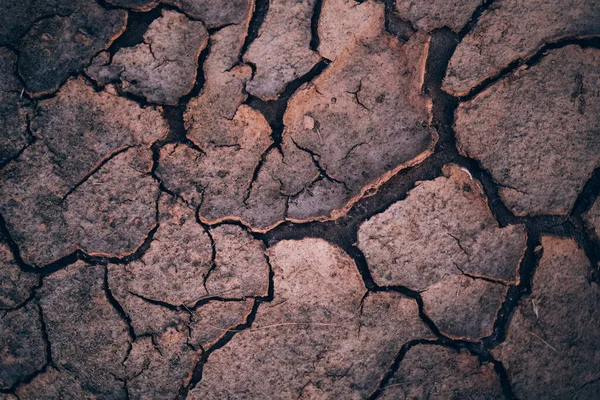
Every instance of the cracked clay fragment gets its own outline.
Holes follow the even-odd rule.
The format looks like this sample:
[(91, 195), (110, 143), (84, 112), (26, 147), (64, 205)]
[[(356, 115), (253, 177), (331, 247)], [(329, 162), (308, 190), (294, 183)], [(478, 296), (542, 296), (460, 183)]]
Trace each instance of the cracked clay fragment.
[(40, 102), (36, 114), (31, 123), (32, 130), (38, 140), (0, 171), (0, 211), (13, 238), (19, 246), (21, 256), (25, 262), (34, 266), (43, 266), (70, 254), (78, 249), (95, 254), (122, 257), (135, 251), (143, 242), (155, 224), (156, 204), (158, 185), (149, 174), (152, 158), (149, 146), (155, 141), (165, 136), (169, 128), (157, 109), (149, 107), (142, 109), (134, 102), (106, 92), (96, 92), (81, 80), (70, 80), (55, 97)]
[(37, 21), (55, 16), (66, 16), (72, 14), (79, 4), (84, 3), (84, 1), (75, 2), (71, 0), (3, 0), (0, 3), (0, 46), (11, 46), (14, 48), (18, 47), (21, 39), (27, 32)]
[(0, 310), (0, 389), (8, 389), (27, 378), (37, 371), (41, 370), (46, 362), (46, 345), (43, 339), (39, 307), (31, 302), (23, 307), (13, 311), (4, 312)]
[(244, 206), (243, 202), (255, 168), (262, 154), (272, 143), (270, 136), (271, 130), (267, 122), (259, 112), (243, 104), (247, 96), (244, 92), (244, 84), (252, 75), (251, 68), (245, 65), (233, 67), (237, 60), (237, 55), (243, 44), (245, 36), (245, 26), (231, 26), (222, 29), (211, 38), (211, 51), (203, 65), (206, 80), (200, 95), (190, 100), (184, 116), (189, 139), (197, 146), (183, 145), (168, 145), (162, 148), (159, 166), (156, 172), (164, 184), (191, 204), (201, 205), (200, 216), (210, 221), (216, 220)]
[(229, 25), (241, 24), (249, 18), (254, 8), (254, 0), (229, 0), (225, 1), (205, 0), (163, 0), (163, 3), (169, 4), (176, 7), (192, 18), (201, 20), (209, 29), (213, 29)]
[(598, 284), (590, 281), (591, 266), (584, 252), (572, 239), (543, 236), (542, 240), (543, 254), (533, 277), (531, 295), (522, 298), (507, 330), (507, 336), (504, 342), (492, 350), (494, 357), (503, 363), (517, 398), (538, 399), (596, 399), (600, 390), (600, 353), (597, 346), (600, 341), (600, 289)]
[(19, 62), (19, 73), (24, 80), (27, 92), (33, 96), (41, 96), (55, 92), (67, 79), (73, 73), (80, 72), (99, 51), (107, 49), (111, 44), (126, 28), (127, 14), (124, 10), (109, 10), (105, 9), (92, 0), (77, 1), (70, 14), (63, 16), (58, 15), (48, 18), (39, 19), (21, 40)]
[(157, 173), (167, 188), (193, 204), (199, 205), (199, 216), (204, 222), (214, 223), (229, 219), (242, 221), (257, 231), (265, 231), (285, 220), (301, 221), (336, 218), (356, 199), (371, 188), (376, 187), (402, 168), (417, 163), (429, 155), (438, 135), (429, 126), (429, 101), (420, 95), (426, 43), (422, 36), (404, 46), (389, 34), (381, 33), (369, 43), (357, 39), (322, 75), (292, 98), (284, 117), (285, 129), (280, 147), (274, 148), (269, 127), (262, 114), (241, 103), (247, 98), (242, 88), (252, 73), (248, 66), (231, 67), (236, 61), (223, 55), (242, 44), (236, 27), (227, 27), (217, 33), (205, 64), (206, 84), (200, 96), (191, 100), (185, 115), (190, 140), (195, 144), (173, 144), (163, 147)]
[(428, 0), (424, 1), (410, 0), (396, 0), (396, 7), (399, 16), (408, 21), (416, 28), (427, 32), (445, 27), (448, 27), (457, 33), (468, 23), (478, 6), (482, 4), (483, 0), (460, 0), (451, 2), (443, 0)]
[(27, 130), (27, 124), (28, 110), (21, 106), (21, 98), (22, 86), (16, 75), (16, 71), (17, 55), (6, 48), (0, 48), (0, 154), (0, 168), (21, 152), (32, 140)]
[(594, 203), (590, 209), (582, 216), (588, 228), (594, 231), (597, 237), (600, 237), (600, 195)]
[[(251, 68), (246, 65), (235, 66), (245, 35), (245, 26), (229, 26), (214, 34), (211, 40), (211, 51), (203, 66), (206, 80), (200, 95), (190, 101), (184, 116), (190, 144), (170, 144), (161, 148), (160, 161), (156, 173), (167, 188), (190, 203), (199, 207), (199, 217), (203, 222), (214, 223), (227, 219), (243, 220), (257, 229), (263, 229), (276, 224), (285, 218), (286, 193), (291, 192), (296, 193), (315, 176), (315, 171), (309, 156), (285, 142), (281, 146), (290, 164), (283, 164), (272, 146), (271, 129), (261, 113), (243, 104), (247, 96), (243, 87), (252, 74)], [(263, 157), (266, 163), (260, 167)]]
[[(358, 235), (358, 246), (364, 253), (374, 280), (380, 286), (399, 285), (423, 293), (425, 308), (431, 312), (434, 322), (438, 322), (434, 316), (439, 316), (440, 328), (452, 336), (476, 339), (490, 333), (496, 313), (504, 297), (505, 287), (499, 283), (516, 284), (518, 279), (517, 271), (526, 247), (526, 235), (524, 226), (516, 225), (500, 228), (489, 208), (481, 185), (471, 177), (468, 172), (454, 165), (450, 165), (443, 168), (444, 176), (428, 181), (418, 182), (416, 187), (409, 192), (405, 200), (399, 201), (382, 213), (373, 217), (361, 225)], [(497, 284), (468, 278), (462, 274), (501, 281)], [(445, 300), (450, 294), (458, 298), (449, 303)]]
[(122, 7), (131, 9), (138, 12), (144, 12), (152, 10), (155, 7), (162, 1), (159, 0), (106, 0), (108, 3), (118, 7)]
[(110, 265), (109, 271), (110, 278), (120, 280), (122, 285), (126, 285), (128, 292), (152, 300), (172, 304), (177, 306), (183, 304), (190, 307), (201, 298), (205, 296), (204, 279), (212, 265), (212, 245), (210, 237), (202, 226), (196, 222), (193, 208), (188, 207), (180, 201), (162, 193), (159, 202), (159, 226), (148, 249), (139, 260), (135, 260), (125, 265)]
[(476, 25), (458, 45), (449, 63), (446, 77), (443, 83), (443, 89), (455, 96), (464, 96), (488, 78), (495, 76), (515, 61), (529, 58), (546, 43), (552, 43), (564, 38), (595, 36), (600, 34), (600, 2), (593, 0), (550, 1), (544, 0), (500, 0), (493, 3), (480, 17)]
[(179, 99), (191, 91), (196, 81), (196, 74), (198, 67), (198, 60), (200, 53), (206, 46), (208, 42), (208, 33), (203, 23), (199, 21), (192, 21), (183, 14), (173, 11), (163, 9), (161, 17), (152, 22), (144, 35), (144, 42), (133, 47), (121, 48), (112, 58), (112, 63), (102, 66), (97, 65), (106, 64), (106, 55), (100, 54), (101, 60), (95, 62), (94, 67), (88, 70), (92, 78), (100, 83), (104, 83), (112, 80), (119, 80), (121, 84), (120, 91), (144, 98), (148, 101), (155, 104), (178, 105)]
[(367, 39), (378, 35), (383, 31), (385, 19), (384, 14), (384, 4), (370, 0), (358, 3), (354, 0), (323, 0), (318, 27), (318, 32), (320, 41), (318, 51), (323, 57), (332, 61), (349, 45), (353, 44), (358, 39)]
[(430, 286), (421, 293), (424, 313), (433, 320), (440, 331), (449, 336), (457, 339), (474, 340), (490, 336), (493, 332), (493, 327), (497, 313), (503, 302), (508, 291), (508, 287), (504, 285), (460, 275), (452, 275)]
[(80, 262), (76, 263), (45, 278), (43, 286), (40, 290), (40, 301), (51, 347), (53, 363), (62, 374), (73, 374), (90, 392), (99, 397), (108, 399), (124, 397), (124, 390), (122, 382), (116, 378), (123, 375), (123, 367), (121, 363), (126, 357), (130, 343), (127, 326), (111, 303), (106, 293), (105, 280), (106, 268), (101, 266), (93, 266)]
[(39, 282), (39, 277), (34, 274), (22, 271), (14, 259), (8, 245), (0, 240), (0, 310), (14, 308), (20, 305), (30, 297), (31, 291)]
[(269, 268), (264, 253), (264, 248), (262, 242), (253, 238), (250, 234), (239, 226), (223, 224), (211, 230), (211, 234), (214, 241), (216, 253), (215, 266), (206, 282), (206, 288), (209, 295), (230, 298), (259, 297), (268, 295), (269, 277)]
[(253, 77), (246, 85), (246, 90), (251, 94), (265, 100), (275, 100), (284, 90), (288, 83), (307, 74), (320, 59), (319, 54), (309, 48), (311, 37), (311, 20), (316, 0), (271, 0), (269, 4), (268, 13), (259, 31), (258, 36), (250, 46), (244, 56), (244, 61), (253, 64), (256, 68), (256, 72)]
[[(291, 98), (284, 117), (285, 128), (283, 136), (304, 152), (309, 153), (331, 180), (342, 183), (347, 190), (337, 201), (337, 206), (332, 214), (339, 215), (344, 206), (370, 189), (378, 186), (401, 169), (419, 162), (430, 154), (437, 139), (437, 134), (430, 126), (430, 101), (420, 94), (427, 43), (425, 36), (417, 35), (404, 45), (387, 33), (383, 32), (373, 39), (353, 41), (319, 77), (299, 91)], [(312, 124), (306, 123), (308, 116)]]
[(269, 303), (261, 304), (251, 327), (239, 332), (223, 347), (214, 351), (203, 367), (203, 380), (189, 393), (190, 399), (251, 398), (268, 398), (275, 392), (282, 398), (364, 398), (374, 391), (380, 378), (387, 372), (402, 344), (412, 339), (427, 338), (430, 334), (419, 318), (416, 302), (397, 293), (374, 293), (362, 300), (366, 290), (354, 262), (340, 249), (320, 239), (305, 239), (301, 241), (283, 241), (271, 248), (268, 253), (274, 270), (274, 299)]
[[(98, 398), (93, 392), (86, 390), (85, 385), (81, 382), (71, 373), (65, 369), (60, 370), (50, 365), (44, 372), (36, 376), (32, 381), (17, 388), (16, 393), (19, 399), (36, 400), (76, 399), (79, 400), (97, 400)], [(115, 396), (107, 396), (106, 399), (119, 399), (123, 397)]]
[(499, 400), (504, 398), (500, 382), (491, 363), (482, 362), (475, 356), (470, 354), (464, 350), (456, 350), (436, 345), (417, 345), (409, 350), (402, 360), (398, 370), (384, 388), (379, 399), (384, 400), (407, 399), (419, 399), (442, 400), (454, 399), (477, 400)]
[(188, 346), (188, 330), (184, 327), (170, 327), (159, 336), (138, 338), (132, 345), (131, 351), (124, 365), (127, 369), (127, 384), (128, 398), (137, 399), (175, 399), (180, 388), (188, 384), (195, 365), (200, 357), (200, 351), (195, 351)]
[(141, 258), (124, 265), (109, 265), (109, 274), (111, 285), (118, 293), (123, 290), (127, 293), (149, 301), (166, 303), (175, 307), (179, 306), (192, 307), (200, 300), (210, 295), (225, 298), (259, 297), (267, 295), (269, 271), (261, 242), (251, 237), (248, 233), (238, 226), (222, 225), (207, 232), (203, 226), (196, 222), (194, 209), (168, 195), (162, 194), (159, 203), (159, 226), (148, 249)]
[(457, 108), (455, 128), (458, 148), (464, 155), (479, 160), (484, 168), (489, 171), (499, 187), (499, 195), (513, 213), (520, 216), (545, 214), (565, 216), (569, 214), (579, 194), (595, 169), (600, 166), (600, 94), (596, 87), (600, 79), (600, 51), (592, 48), (584, 49), (574, 44), (560, 49), (553, 50), (537, 64), (500, 81), (470, 101), (462, 104)]
[[(227, 329), (243, 322), (250, 311), (254, 302), (254, 299), (240, 300), (229, 300), (225, 294), (221, 300), (212, 300), (207, 297), (203, 297), (195, 304), (187, 305), (179, 303), (172, 304), (157, 300), (137, 294), (130, 289), (135, 285), (140, 286), (148, 282), (130, 276), (123, 266), (110, 264), (108, 280), (110, 289), (114, 296), (131, 320), (131, 325), (138, 336), (149, 335), (159, 336), (171, 327), (186, 327), (190, 330), (188, 342), (192, 346), (206, 349), (225, 334)], [(201, 279), (196, 285), (202, 286)]]
[[(212, 301), (202, 306), (197, 311), (182, 310), (180, 319), (173, 318), (168, 326), (159, 331), (152, 332), (150, 337), (148, 332), (135, 332), (145, 334), (137, 337), (125, 362), (128, 394), (135, 399), (172, 399), (176, 398), (180, 388), (188, 385), (195, 367), (204, 351), (208, 350), (213, 344), (227, 333), (229, 329), (234, 329), (240, 324), (244, 323), (253, 307), (254, 300), (250, 299), (246, 301), (225, 302), (221, 301)], [(161, 307), (152, 304), (149, 314), (157, 312)], [(137, 308), (135, 312), (141, 311)]]

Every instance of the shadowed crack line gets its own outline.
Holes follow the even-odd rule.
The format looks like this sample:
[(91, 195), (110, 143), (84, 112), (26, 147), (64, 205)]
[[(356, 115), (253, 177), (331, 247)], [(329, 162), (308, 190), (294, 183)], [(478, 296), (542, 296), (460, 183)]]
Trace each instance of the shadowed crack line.
[(182, 386), (177, 397), (177, 400), (182, 400), (186, 398), (190, 390), (196, 387), (198, 383), (202, 380), (203, 367), (212, 352), (216, 351), (224, 346), (237, 334), (247, 329), (251, 328), (257, 314), (259, 306), (263, 303), (271, 303), (274, 297), (274, 271), (267, 256), (266, 258), (269, 269), (269, 283), (268, 296), (265, 298), (257, 298), (252, 308), (245, 321), (227, 330), (227, 332), (209, 348), (203, 352), (201, 358), (194, 368), (192, 373), (192, 377), (186, 386)]
[(40, 324), (42, 336), (45, 344), (45, 350), (46, 364), (43, 369), (45, 370), (49, 365), (54, 365), (52, 354), (52, 348), (48, 333), (47, 328), (44, 317), (43, 310), (40, 304), (37, 304), (38, 309), (39, 313)]
[(390, 381), (394, 376), (398, 370), (402, 361), (406, 355), (407, 352), (413, 347), (417, 345), (430, 344), (440, 344), (440, 342), (430, 340), (420, 339), (410, 341), (404, 344), (401, 348), (387, 372), (381, 380), (377, 388), (368, 398), (368, 400), (374, 400), (381, 396), (381, 395)]
[(272, 130), (271, 136), (277, 148), (281, 151), (282, 135), (285, 127), (283, 122), (283, 118), (286, 111), (289, 100), (301, 86), (312, 81), (324, 72), (332, 61), (325, 59), (321, 59), (309, 72), (287, 84), (285, 89), (280, 95), (277, 100), (264, 101), (257, 97), (249, 95), (244, 104), (258, 111), (264, 116)]
[[(38, 317), (39, 319), (41, 336), (44, 343), (45, 359), (44, 365), (40, 369), (35, 371), (16, 382), (12, 386), (7, 389), (0, 389), (0, 393), (5, 393), (12, 394), (16, 396), (15, 391), (19, 386), (26, 385), (32, 381), (38, 376), (46, 372), (47, 368), (54, 366), (54, 362), (53, 362), (51, 346), (42, 308), (39, 303), (35, 303), (38, 310)], [(5, 310), (0, 310), (1, 312)]]
[(297, 144), (295, 140), (292, 139), (292, 141), (296, 147), (300, 150), (309, 154), (315, 167), (319, 172), (322, 177), (331, 182), (342, 184), (348, 190), (347, 186), (344, 182), (334, 178), (329, 175), (325, 169), (321, 166), (319, 161), (321, 157), (320, 155), (309, 149), (301, 146)]
[[(383, 0), (385, 17), (385, 28), (387, 32), (402, 42), (407, 42), (418, 30), (413, 26), (411, 22), (402, 18), (398, 15), (395, 0)], [(365, 2), (363, 0), (359, 3)]]
[(323, 4), (323, 0), (315, 0), (312, 17), (311, 18), (311, 39), (309, 45), (310, 49), (316, 52), (318, 49), (320, 42), (318, 27), (321, 13)]
[(244, 63), (243, 58), (247, 51), (249, 47), (259, 36), (259, 32), (262, 25), (265, 19), (269, 9), (269, 0), (256, 0), (253, 13), (248, 27), (248, 33), (245, 39), (238, 58), (238, 64), (240, 65)]
[(109, 286), (108, 273), (108, 268), (106, 265), (104, 268), (104, 275), (103, 288), (106, 297), (108, 301), (117, 313), (121, 319), (126, 325), (128, 329), (128, 335), (129, 333), (131, 343), (135, 342), (137, 336), (130, 317), (129, 316), (118, 301), (114, 296), (111, 291)]
[(458, 34), (459, 40), (461, 40), (476, 26), (479, 21), (480, 17), (493, 5), (496, 0), (483, 0), (480, 5), (476, 8), (467, 24), (460, 30)]
[[(502, 202), (498, 195), (498, 186), (487, 171), (476, 161), (459, 154), (451, 127), (454, 118), (453, 114), (459, 100), (442, 92), (440, 88), (447, 63), (456, 45), (456, 36), (443, 28), (433, 33), (427, 64), (424, 91), (433, 98), (433, 123), (441, 135), (435, 153), (421, 164), (401, 171), (386, 183), (372, 196), (360, 200), (343, 218), (325, 223), (315, 222), (301, 224), (285, 223), (265, 234), (252, 234), (268, 246), (289, 238), (321, 237), (342, 247), (355, 261), (367, 288), (371, 291), (396, 291), (417, 301), (421, 318), (440, 339), (433, 341), (413, 341), (404, 345), (389, 371), (380, 383), (377, 395), (373, 394), (370, 398), (376, 398), (394, 375), (407, 351), (413, 346), (419, 344), (440, 344), (457, 348), (464, 348), (493, 363), (507, 398), (514, 398), (505, 369), (501, 363), (492, 359), (487, 349), (492, 348), (505, 339), (507, 327), (519, 301), (531, 291), (531, 280), (540, 256), (535, 250), (543, 233), (574, 237), (580, 245), (585, 242), (586, 254), (597, 262), (597, 256), (590, 256), (589, 251), (596, 253), (594, 242), (582, 228), (580, 217), (591, 206), (600, 186), (597, 169), (578, 199), (569, 219), (551, 216), (527, 217), (515, 217)], [(481, 182), (488, 198), (490, 207), (500, 226), (522, 223), (526, 225), (528, 236), (527, 250), (520, 267), (520, 284), (509, 289), (506, 299), (497, 315), (492, 335), (477, 343), (465, 342), (444, 337), (433, 323), (423, 312), (423, 303), (419, 294), (403, 287), (379, 287), (374, 283), (363, 254), (354, 244), (359, 225), (371, 216), (380, 213), (396, 201), (403, 200), (418, 180), (428, 180), (440, 176), (442, 167), (451, 161), (465, 167)], [(267, 299), (257, 301), (245, 322), (237, 326), (204, 354), (196, 367), (190, 384), (180, 390), (180, 399), (202, 379), (202, 369), (211, 352), (227, 344), (237, 331), (251, 327), (261, 301), (269, 301), (273, 298), (272, 269), (270, 275), (269, 295)], [(14, 241), (7, 236), (11, 251), (21, 268), (45, 276), (81, 258), (94, 263), (106, 262), (110, 258), (89, 256), (78, 252), (42, 270), (25, 265), (20, 257), (18, 247)], [(166, 118), (171, 126), (170, 141), (187, 141), (183, 118), (185, 100), (177, 107), (165, 108)], [(279, 102), (262, 102), (250, 95), (246, 103), (257, 109), (267, 117), (268, 112), (282, 117), (268, 119), (271, 126), (271, 121), (281, 121), (279, 139), (280, 144), (283, 130), (283, 115), (292, 91), (285, 100), (285, 106), (281, 108), (260, 105)], [(492, 1), (486, 1), (476, 11), (471, 21), (457, 37), (462, 38), (476, 23), (480, 15), (491, 5)], [(263, 14), (260, 23), (255, 22), (255, 39), (268, 7), (268, 1), (257, 1), (257, 11), (262, 3)], [(0, 231), (8, 233), (4, 220), (0, 216)], [(538, 61), (551, 46), (537, 52)], [(110, 302), (108, 282), (105, 274), (105, 289)], [(126, 263), (137, 259), (125, 257), (118, 262)], [(203, 80), (200, 73), (196, 83), (201, 88)], [(536, 63), (535, 55), (525, 63)], [(259, 18), (256, 10), (252, 20), (256, 22)], [(502, 78), (487, 83), (486, 88)], [(444, 53), (437, 53), (435, 49), (445, 49)], [(247, 47), (253, 41), (247, 38)], [(585, 42), (577, 39), (575, 45)], [(560, 45), (572, 44), (567, 40)], [(153, 167), (154, 171), (158, 162), (158, 157)]]
[(472, 100), (480, 94), (488, 89), (498, 82), (515, 73), (520, 67), (525, 66), (528, 68), (535, 66), (552, 50), (559, 49), (571, 45), (577, 45), (583, 48), (600, 48), (600, 37), (596, 36), (587, 38), (569, 36), (552, 42), (545, 43), (531, 54), (524, 58), (515, 60), (494, 75), (485, 79), (470, 90), (468, 94), (456, 98), (460, 102), (467, 102)]
[(116, 150), (109, 154), (103, 159), (95, 166), (78, 182), (61, 198), (58, 204), (62, 204), (65, 200), (83, 184), (87, 181), (98, 171), (105, 165), (110, 161), (120, 154), (124, 153), (134, 146), (125, 146)]

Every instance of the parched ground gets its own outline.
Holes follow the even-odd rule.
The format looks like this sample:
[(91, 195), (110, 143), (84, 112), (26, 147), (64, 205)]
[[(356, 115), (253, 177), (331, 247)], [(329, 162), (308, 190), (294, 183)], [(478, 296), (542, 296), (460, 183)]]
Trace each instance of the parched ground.
[(596, 0), (363, 0), (1, 0), (0, 5), (0, 400), (101, 399), (599, 399), (600, 385), (600, 3)]

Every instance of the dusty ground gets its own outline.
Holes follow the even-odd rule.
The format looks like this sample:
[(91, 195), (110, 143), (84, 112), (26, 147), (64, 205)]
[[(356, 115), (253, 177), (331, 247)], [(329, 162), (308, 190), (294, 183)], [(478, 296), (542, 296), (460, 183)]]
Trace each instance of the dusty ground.
[(2, 0), (0, 8), (0, 400), (71, 399), (597, 399), (600, 388), (600, 40), (600, 3), (593, 0), (546, 1), (494, 0), (364, 0)]

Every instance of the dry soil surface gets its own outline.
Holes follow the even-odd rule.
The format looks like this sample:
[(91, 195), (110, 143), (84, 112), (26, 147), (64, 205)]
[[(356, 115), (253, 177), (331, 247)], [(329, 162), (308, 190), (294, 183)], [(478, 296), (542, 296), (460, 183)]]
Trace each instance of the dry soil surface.
[(0, 400), (105, 399), (472, 399), (597, 399), (600, 388), (600, 9), (599, 1), (439, 0), (3, 0), (0, 4)]

